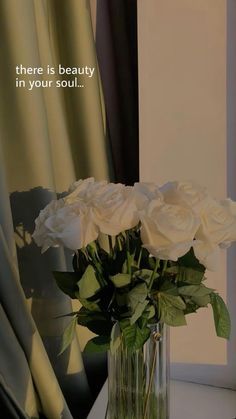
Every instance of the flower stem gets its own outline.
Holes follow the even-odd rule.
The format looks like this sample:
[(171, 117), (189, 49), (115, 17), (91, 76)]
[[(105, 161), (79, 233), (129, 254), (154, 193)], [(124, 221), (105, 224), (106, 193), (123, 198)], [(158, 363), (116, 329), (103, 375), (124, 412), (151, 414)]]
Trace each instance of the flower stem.
[(154, 269), (151, 276), (149, 287), (149, 291), (151, 291), (152, 287), (155, 277), (155, 275), (159, 266), (160, 266), (160, 261), (157, 257)]
[(163, 276), (166, 269), (167, 268), (168, 260), (164, 260), (163, 262), (163, 266), (161, 275)]
[(140, 266), (140, 264), (142, 256), (143, 248), (141, 247), (139, 254), (138, 260), (137, 265), (138, 263), (138, 269)]
[(117, 240), (119, 251), (122, 251), (122, 245), (120, 235), (118, 235), (116, 239), (117, 239)]
[(97, 278), (101, 287), (103, 287), (107, 285), (106, 281), (104, 279), (103, 270), (101, 262), (97, 258), (97, 253), (94, 247), (95, 246), (87, 246), (87, 250), (93, 264), (97, 272)]
[(148, 404), (151, 392), (152, 385), (153, 381), (155, 368), (156, 364), (157, 352), (157, 344), (155, 340), (154, 341), (155, 348), (154, 351), (152, 365), (150, 377), (147, 394), (145, 404), (144, 416), (143, 419), (145, 419), (147, 418), (148, 408)]
[(130, 233), (126, 232), (126, 248), (127, 264), (127, 273), (130, 274), (131, 274), (131, 262), (130, 247), (129, 238), (129, 234)]
[(109, 249), (111, 257), (113, 257), (113, 249), (112, 236), (108, 235), (109, 247)]

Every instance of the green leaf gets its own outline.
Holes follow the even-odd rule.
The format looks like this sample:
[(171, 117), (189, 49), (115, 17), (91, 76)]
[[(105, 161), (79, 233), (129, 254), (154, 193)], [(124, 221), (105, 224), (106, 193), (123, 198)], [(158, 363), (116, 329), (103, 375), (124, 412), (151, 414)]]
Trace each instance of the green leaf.
[(145, 283), (141, 283), (137, 285), (128, 293), (128, 296), (131, 308), (134, 309), (139, 302), (143, 303), (147, 297), (148, 291), (147, 287)]
[(83, 352), (85, 353), (89, 353), (106, 352), (108, 349), (109, 351), (110, 343), (110, 336), (98, 336), (88, 341), (88, 342), (85, 347)]
[[(140, 328), (141, 329), (145, 328), (148, 324), (150, 319), (152, 319), (155, 315), (156, 314), (155, 307), (152, 305), (148, 305), (145, 309), (141, 316), (138, 320), (138, 325)], [(155, 323), (158, 321), (155, 317)]]
[[(140, 279), (146, 282), (147, 285), (149, 285), (151, 279), (153, 274), (153, 271), (148, 269), (143, 269), (136, 271), (133, 276), (138, 279)], [(156, 273), (154, 275), (154, 280), (158, 278), (160, 274)]]
[(135, 323), (141, 316), (145, 309), (149, 303), (146, 299), (144, 302), (139, 302), (136, 306), (134, 310), (134, 312), (130, 319), (130, 321), (131, 325)]
[(179, 293), (185, 296), (203, 297), (204, 296), (211, 294), (214, 290), (205, 286), (202, 284), (198, 285), (189, 285), (181, 287), (178, 288)]
[(110, 349), (112, 354), (114, 354), (119, 347), (121, 343), (121, 332), (120, 327), (118, 322), (117, 322), (113, 325), (111, 333)]
[(206, 295), (199, 297), (193, 296), (192, 299), (194, 302), (195, 303), (200, 307), (205, 307), (209, 304), (211, 300), (210, 295)]
[(112, 329), (113, 323), (110, 318), (109, 313), (105, 312), (90, 311), (83, 307), (82, 307), (78, 313), (78, 323), (83, 326), (88, 328), (89, 330), (98, 335), (108, 335), (110, 334)]
[(66, 294), (70, 296), (73, 299), (77, 298), (76, 297), (75, 293), (79, 290), (77, 285), (78, 279), (78, 275), (74, 272), (67, 272), (53, 271), (53, 275), (59, 288)]
[(167, 293), (160, 292), (159, 294), (159, 298), (163, 300), (164, 298), (165, 303), (177, 308), (181, 310), (185, 309), (186, 307), (186, 305), (182, 298), (179, 296), (172, 295)]
[(186, 325), (186, 322), (183, 310), (180, 309), (172, 305), (172, 302), (168, 301), (170, 300), (166, 298), (166, 295), (159, 295), (159, 302), (158, 307), (160, 320), (167, 324), (167, 325), (174, 326), (179, 326)]
[(169, 280), (165, 278), (164, 282), (163, 283), (160, 288), (160, 291), (163, 293), (172, 295), (177, 296), (179, 295), (178, 291), (178, 287), (170, 281)]
[(129, 285), (131, 281), (131, 275), (129, 274), (125, 274), (119, 273), (113, 276), (110, 276), (110, 279), (113, 283), (116, 288), (120, 288)]
[(165, 323), (170, 326), (174, 326), (174, 327), (186, 325), (186, 320), (183, 311), (176, 308), (172, 306), (167, 309), (166, 305), (164, 308), (162, 305), (161, 312), (161, 318), (159, 319)]
[(174, 266), (171, 266), (167, 268), (166, 267), (165, 273), (174, 274), (180, 273), (179, 272), (181, 267), (177, 265), (172, 265)]
[(90, 252), (93, 256), (94, 254), (97, 259), (98, 257), (98, 250), (97, 245), (95, 241), (91, 242), (87, 245), (87, 249), (89, 253)]
[(100, 289), (101, 288), (99, 282), (96, 277), (95, 271), (92, 265), (89, 265), (86, 269), (86, 270), (77, 284), (79, 288), (79, 294), (81, 298), (86, 299), (87, 299), (94, 296)]
[(147, 286), (146, 283), (141, 283), (137, 285), (127, 294), (128, 299), (127, 302), (131, 310), (131, 324), (135, 323), (136, 321), (142, 314), (148, 304), (148, 302), (146, 299), (148, 292)]
[(124, 338), (125, 344), (128, 349), (128, 350), (133, 351), (140, 349), (149, 337), (150, 335), (150, 330), (147, 326), (141, 329), (136, 323), (132, 325), (131, 325), (129, 320), (128, 319), (124, 319), (119, 322)]
[(231, 338), (230, 337), (231, 324), (230, 317), (227, 307), (224, 302), (222, 298), (217, 294), (216, 293), (212, 293), (210, 297), (211, 297), (211, 303), (213, 311), (215, 326), (217, 336), (227, 339)]
[[(74, 254), (73, 260), (72, 262), (74, 271), (77, 273), (79, 279), (81, 277), (89, 264), (89, 262), (85, 253), (84, 250), (80, 249)], [(78, 279), (77, 280), (78, 282)]]
[[(126, 273), (125, 274), (129, 272), (129, 265), (132, 268), (136, 268), (137, 270), (137, 262), (135, 260), (135, 253), (132, 254), (128, 253), (128, 256), (126, 254), (126, 258), (123, 264), (122, 269), (122, 273)], [(127, 256), (128, 257), (128, 261), (127, 258)]]
[(186, 309), (184, 311), (184, 315), (186, 315), (192, 313), (196, 313), (196, 312), (199, 307), (195, 302), (190, 299), (190, 301), (186, 302)]
[(78, 314), (78, 311), (73, 311), (75, 312), (71, 312), (64, 314), (53, 317), (56, 319), (68, 317), (70, 317), (74, 316)]
[(191, 268), (180, 266), (176, 277), (177, 281), (181, 282), (185, 282), (191, 284), (200, 284), (204, 278), (204, 272), (196, 270)]
[(85, 299), (80, 297), (79, 292), (75, 294), (78, 300), (79, 300), (83, 307), (84, 307), (90, 311), (92, 312), (95, 311), (101, 311), (101, 310), (98, 303), (99, 303), (100, 300), (98, 300), (95, 302), (89, 301)]
[[(115, 257), (114, 259), (109, 257), (107, 261), (107, 271), (110, 275), (114, 275), (121, 272), (123, 273), (127, 273), (128, 272), (123, 272), (122, 267), (126, 259), (126, 250), (125, 248), (119, 251), (118, 248), (115, 253)], [(103, 264), (104, 266), (104, 261)]]
[(122, 307), (126, 306), (127, 308), (128, 304), (128, 293), (122, 293), (116, 292), (115, 299), (115, 300), (117, 304), (117, 306)]
[(202, 265), (196, 257), (194, 253), (193, 248), (191, 248), (187, 254), (178, 259), (178, 263), (182, 266), (188, 267), (199, 271), (204, 273), (206, 269), (204, 265)]
[(155, 268), (156, 262), (156, 258), (152, 257), (151, 258), (149, 253), (145, 248), (144, 251), (146, 251), (147, 256), (147, 260), (148, 266), (152, 269), (150, 270), (154, 270)]
[(145, 311), (145, 313), (146, 311), (148, 315), (148, 319), (152, 319), (155, 315), (155, 309), (153, 305), (149, 305)]
[(74, 316), (73, 318), (68, 324), (65, 329), (62, 337), (62, 341), (61, 348), (59, 354), (60, 355), (62, 354), (71, 343), (74, 337), (75, 332), (77, 323), (77, 316)]

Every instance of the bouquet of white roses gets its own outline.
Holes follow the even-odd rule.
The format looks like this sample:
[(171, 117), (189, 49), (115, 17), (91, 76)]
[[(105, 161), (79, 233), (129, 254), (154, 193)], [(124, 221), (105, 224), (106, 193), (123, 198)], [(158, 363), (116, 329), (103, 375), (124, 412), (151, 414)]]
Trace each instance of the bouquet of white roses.
[(213, 310), (217, 335), (226, 338), (230, 336), (230, 319), (225, 303), (216, 291), (204, 285), (206, 269), (216, 270), (219, 259), (220, 248), (228, 247), (236, 238), (236, 203), (229, 199), (218, 201), (212, 198), (204, 188), (190, 182), (170, 182), (160, 187), (150, 183), (136, 183), (133, 187), (101, 181), (97, 183), (92, 177), (74, 183), (65, 197), (51, 202), (40, 212), (33, 237), (37, 244), (42, 247), (42, 253), (50, 247), (64, 246), (74, 251), (73, 266), (75, 272), (53, 272), (59, 288), (71, 297), (79, 300), (83, 307), (78, 312), (72, 313), (72, 320), (64, 334), (62, 351), (68, 346), (74, 334), (68, 332), (75, 328), (77, 323), (87, 327), (98, 336), (89, 341), (86, 347), (87, 351), (103, 350), (117, 346), (122, 337), (126, 347), (132, 350), (140, 349), (150, 335), (150, 324), (163, 322), (171, 326), (186, 325), (186, 315), (210, 304)]

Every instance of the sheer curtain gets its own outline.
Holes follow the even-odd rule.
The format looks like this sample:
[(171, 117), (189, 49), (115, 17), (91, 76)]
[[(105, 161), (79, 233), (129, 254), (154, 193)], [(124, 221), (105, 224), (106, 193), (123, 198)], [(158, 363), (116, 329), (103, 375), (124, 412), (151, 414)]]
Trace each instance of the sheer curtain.
[[(2, 412), (6, 410), (11, 417), (39, 417), (43, 415), (51, 419), (76, 417), (81, 418), (85, 416), (91, 399), (91, 394), (84, 368), (78, 339), (74, 339), (73, 344), (62, 356), (58, 356), (61, 335), (68, 320), (55, 318), (72, 310), (70, 300), (57, 289), (51, 274), (52, 269), (62, 270), (67, 268), (71, 255), (65, 255), (62, 250), (52, 249), (42, 256), (31, 238), (34, 227), (34, 220), (38, 213), (50, 200), (63, 191), (77, 178), (91, 176), (101, 179), (109, 178), (111, 167), (108, 146), (106, 140), (103, 103), (92, 28), (89, 2), (83, 0), (0, 0), (0, 46), (1, 52), (0, 75), (1, 94), (0, 99), (1, 194), (0, 211), (0, 252), (1, 344), (0, 379)], [(20, 64), (33, 67), (55, 66), (59, 63), (66, 66), (86, 66), (95, 67), (95, 73), (84, 89), (36, 88), (31, 91), (15, 87), (15, 67)]]

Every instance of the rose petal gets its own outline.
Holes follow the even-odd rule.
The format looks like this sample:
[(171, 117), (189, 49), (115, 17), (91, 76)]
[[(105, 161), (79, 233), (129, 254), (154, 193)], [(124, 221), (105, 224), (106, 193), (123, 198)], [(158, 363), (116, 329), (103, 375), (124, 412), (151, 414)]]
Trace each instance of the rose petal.
[(208, 270), (213, 271), (217, 271), (219, 267), (220, 254), (220, 250), (218, 245), (210, 242), (209, 241), (205, 241), (195, 240), (193, 245), (194, 253), (199, 262), (203, 264)]

